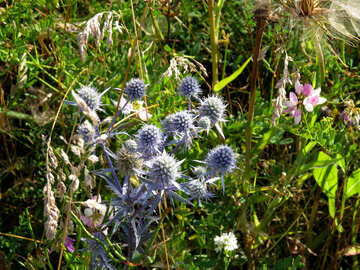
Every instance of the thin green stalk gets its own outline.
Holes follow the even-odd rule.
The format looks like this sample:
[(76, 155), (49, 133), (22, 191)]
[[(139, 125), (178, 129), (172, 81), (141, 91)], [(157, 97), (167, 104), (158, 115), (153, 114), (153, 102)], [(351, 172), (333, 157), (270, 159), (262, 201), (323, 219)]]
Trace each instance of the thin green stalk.
[(209, 18), (210, 24), (210, 33), (211, 49), (212, 69), (212, 90), (214, 86), (218, 81), (218, 35), (216, 23), (215, 6), (215, 1), (213, 0), (209, 0), (208, 3)]

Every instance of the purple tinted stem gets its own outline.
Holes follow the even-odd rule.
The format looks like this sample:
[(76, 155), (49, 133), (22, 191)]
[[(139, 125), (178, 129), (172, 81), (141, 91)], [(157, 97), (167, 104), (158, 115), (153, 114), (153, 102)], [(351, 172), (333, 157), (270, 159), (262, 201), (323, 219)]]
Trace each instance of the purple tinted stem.
[(106, 153), (105, 145), (103, 144), (101, 144), (102, 149), (104, 153), (105, 157), (110, 168), (112, 174), (116, 182), (117, 187), (118, 185), (119, 190), (121, 190), (121, 186), (118, 178), (116, 174), (115, 169), (112, 164), (111, 160), (107, 152)]

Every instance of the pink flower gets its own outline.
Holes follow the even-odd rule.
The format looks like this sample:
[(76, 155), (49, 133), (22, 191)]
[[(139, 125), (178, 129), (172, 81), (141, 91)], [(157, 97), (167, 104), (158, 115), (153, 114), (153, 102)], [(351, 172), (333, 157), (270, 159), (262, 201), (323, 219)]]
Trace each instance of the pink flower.
[(320, 97), (321, 88), (317, 88), (316, 90), (313, 90), (311, 94), (304, 99), (303, 103), (305, 108), (308, 112), (312, 112), (313, 111), (313, 107), (324, 103), (326, 100), (326, 98)]
[[(294, 117), (294, 121), (296, 125), (301, 121), (301, 116), (302, 112), (301, 109), (298, 109), (297, 106), (299, 102), (299, 101), (296, 94), (294, 92), (290, 92), (289, 97), (289, 102), (288, 100), (285, 104), (285, 106), (289, 107), (285, 110), (285, 112), (289, 112), (292, 117)], [(297, 88), (296, 91), (297, 92), (298, 92)]]
[[(84, 210), (84, 215), (81, 215), (81, 219), (85, 225), (89, 228), (93, 230), (102, 224), (107, 209), (106, 205), (101, 203), (101, 196), (99, 195), (97, 196), (93, 196), (93, 198), (83, 202), (81, 203), (86, 207)], [(111, 213), (111, 208), (109, 210)]]
[(303, 104), (306, 111), (312, 112), (315, 106), (322, 104), (326, 101), (326, 98), (320, 97), (321, 88), (317, 88), (315, 91), (310, 84), (303, 84), (297, 83), (295, 87), (295, 92), (290, 92), (289, 96), (289, 100), (285, 104), (287, 107), (286, 112), (290, 113), (290, 117), (294, 117), (294, 122), (296, 125), (300, 123), (302, 111), (299, 107)]
[(74, 239), (70, 237), (66, 237), (65, 242), (65, 246), (68, 251), (72, 253), (74, 252), (75, 248), (74, 249), (74, 244), (75, 240)]

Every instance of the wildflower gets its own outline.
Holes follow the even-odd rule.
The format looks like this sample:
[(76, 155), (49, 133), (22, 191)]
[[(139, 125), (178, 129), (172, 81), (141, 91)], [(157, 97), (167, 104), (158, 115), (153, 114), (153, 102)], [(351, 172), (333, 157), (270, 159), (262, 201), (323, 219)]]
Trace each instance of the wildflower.
[(176, 181), (181, 175), (179, 168), (182, 162), (182, 161), (178, 162), (171, 156), (165, 152), (154, 159), (151, 163), (149, 167), (148, 177), (154, 184), (158, 189), (167, 189), (173, 186), (178, 188), (178, 184)]
[(153, 125), (144, 125), (138, 132), (136, 136), (136, 142), (138, 146), (137, 152), (138, 151), (144, 155), (142, 156), (146, 159), (150, 159), (152, 156), (157, 155), (161, 153), (164, 145), (164, 137), (162, 133), (159, 128)]
[(74, 249), (74, 244), (75, 240), (74, 239), (70, 237), (66, 237), (65, 242), (65, 246), (68, 251), (72, 253), (74, 252), (75, 248)]
[(301, 85), (303, 84), (298, 83), (295, 88), (295, 93), (290, 91), (289, 97), (289, 101), (286, 102), (285, 105), (288, 108), (284, 112), (289, 112), (292, 117), (294, 117), (294, 121), (297, 126), (301, 120), (302, 111), (299, 105), (303, 104), (306, 111), (312, 112), (315, 106), (322, 104), (326, 101), (326, 98), (320, 97), (321, 88), (314, 89), (310, 84)]
[(343, 120), (344, 123), (350, 126), (350, 125), (355, 127), (359, 128), (360, 118), (360, 109), (356, 107), (353, 100), (347, 100), (343, 103), (345, 103), (345, 107), (343, 111), (342, 111), (340, 115), (340, 119)]
[(226, 106), (221, 98), (217, 96), (211, 96), (206, 98), (206, 99), (202, 101), (199, 109), (200, 117), (206, 116), (210, 119), (213, 124), (215, 124), (221, 121), (224, 121), (225, 110)]
[(180, 139), (175, 140), (176, 145), (173, 151), (174, 153), (183, 143), (187, 147), (191, 146), (192, 141), (192, 137), (196, 135), (197, 129), (194, 124), (194, 116), (190, 112), (186, 111), (181, 111), (174, 114), (168, 115), (163, 122), (163, 126), (165, 131), (169, 134), (173, 134)]
[(84, 86), (77, 91), (77, 93), (79, 96), (79, 97), (83, 99), (88, 107), (92, 110), (95, 111), (99, 110), (102, 104), (101, 105), (101, 100), (102, 94), (98, 93), (98, 92), (96, 89), (96, 88), (88, 86)]
[(220, 174), (222, 182), (223, 191), (223, 193), (225, 189), (223, 176), (227, 173), (231, 172), (232, 171), (236, 168), (236, 156), (232, 148), (226, 145), (219, 145), (208, 153), (205, 160), (206, 167), (210, 170), (208, 174), (210, 175), (214, 175), (218, 173)]
[(219, 133), (223, 139), (225, 139), (224, 135), (220, 126), (219, 123), (225, 121), (224, 117), (225, 115), (225, 110), (226, 106), (221, 98), (217, 96), (211, 96), (201, 101), (201, 104), (199, 110), (200, 117), (208, 117), (213, 125), (214, 125)]
[(235, 250), (238, 249), (238, 245), (237, 240), (234, 234), (235, 233), (230, 232), (228, 233), (224, 233), (219, 236), (217, 236), (214, 238), (214, 242), (216, 246), (215, 251), (217, 252), (221, 252), (223, 249), (227, 256), (229, 255), (227, 253)]
[(133, 78), (127, 83), (125, 87), (124, 92), (127, 96), (127, 99), (131, 102), (132, 102), (141, 98), (145, 95), (146, 86), (144, 82), (141, 79), (137, 78)]
[(182, 81), (180, 87), (180, 93), (184, 96), (188, 98), (193, 97), (198, 98), (198, 95), (201, 94), (202, 91), (198, 82), (195, 78), (191, 76), (186, 76)]
[(175, 132), (173, 122), (174, 118), (174, 114), (170, 114), (165, 117), (165, 119), (160, 123), (162, 123), (162, 127), (165, 132), (166, 133), (170, 135), (171, 134)]
[(215, 196), (214, 194), (208, 191), (207, 184), (212, 184), (220, 178), (217, 177), (209, 179), (205, 179), (204, 177), (200, 177), (200, 178), (189, 181), (186, 185), (189, 191), (189, 192), (191, 199), (197, 199), (200, 206), (201, 204), (201, 200), (203, 199), (206, 201)]
[(279, 4), (281, 7), (274, 12), (284, 11), (290, 15), (292, 19), (296, 20), (296, 24), (304, 26), (305, 34), (304, 39), (309, 40), (313, 43), (317, 59), (318, 59), (322, 77), (324, 77), (325, 72), (325, 68), (323, 52), (322, 46), (327, 40), (335, 38), (346, 41), (356, 41), (360, 40), (355, 36), (358, 36), (360, 31), (360, 9), (358, 1), (348, 0), (334, 0), (330, 1), (314, 0), (281, 0), (277, 1), (272, 1)]
[(81, 219), (85, 224), (87, 226), (90, 228), (94, 229), (100, 225), (102, 224), (106, 211), (107, 208), (105, 204), (101, 204), (101, 196), (99, 195), (97, 196), (92, 196), (94, 197), (83, 202), (81, 203), (86, 207), (84, 211), (84, 215), (81, 216)]
[(185, 111), (181, 111), (174, 114), (172, 121), (173, 130), (178, 133), (183, 134), (187, 134), (190, 130), (194, 128), (193, 121), (193, 117), (189, 112)]

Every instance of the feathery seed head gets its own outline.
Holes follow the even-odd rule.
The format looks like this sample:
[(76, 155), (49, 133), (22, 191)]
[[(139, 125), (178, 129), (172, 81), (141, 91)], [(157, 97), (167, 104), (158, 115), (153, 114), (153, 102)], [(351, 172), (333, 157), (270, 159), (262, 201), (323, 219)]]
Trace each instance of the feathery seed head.
[(141, 98), (145, 95), (146, 86), (144, 82), (141, 79), (137, 78), (133, 78), (127, 83), (125, 88), (124, 91), (127, 96), (127, 99), (131, 102), (135, 100), (137, 100)]
[(185, 96), (188, 97), (192, 97), (190, 96), (197, 97), (202, 92), (200, 86), (198, 82), (195, 78), (191, 76), (186, 76), (182, 81), (180, 87), (180, 93)]
[(96, 89), (96, 88), (88, 86), (85, 86), (76, 91), (78, 92), (77, 93), (81, 99), (83, 99), (88, 107), (92, 110), (95, 111), (99, 110), (102, 104), (101, 101), (101, 93), (99, 93)]
[(208, 116), (211, 121), (214, 124), (218, 123), (219, 121), (223, 121), (226, 106), (221, 98), (217, 96), (212, 96), (208, 97), (202, 101), (199, 109), (200, 117)]
[(206, 166), (214, 173), (215, 173), (219, 172), (221, 176), (222, 176), (227, 173), (233, 171), (236, 167), (236, 156), (232, 148), (226, 145), (220, 145), (210, 151), (207, 156), (205, 160)]
[(180, 177), (181, 174), (179, 170), (179, 165), (180, 167), (181, 162), (177, 162), (174, 158), (165, 152), (163, 152), (163, 153), (154, 159), (151, 163), (148, 174), (150, 180), (151, 180), (159, 186), (163, 188), (167, 188), (169, 186)]

